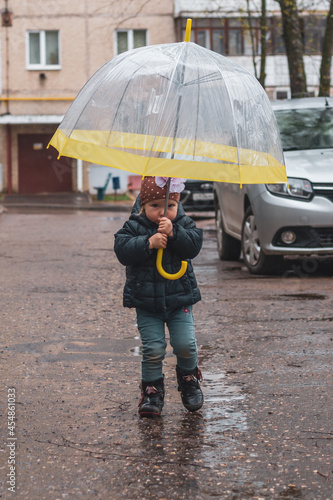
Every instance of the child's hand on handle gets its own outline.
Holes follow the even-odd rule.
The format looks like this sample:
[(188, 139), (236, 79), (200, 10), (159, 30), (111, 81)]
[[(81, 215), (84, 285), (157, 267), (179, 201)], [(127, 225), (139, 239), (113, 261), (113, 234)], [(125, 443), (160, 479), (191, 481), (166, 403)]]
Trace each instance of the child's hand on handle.
[(167, 245), (167, 240), (168, 238), (166, 234), (157, 232), (152, 236), (149, 239), (149, 248), (152, 249), (158, 249), (160, 248), (165, 249)]
[(173, 236), (173, 225), (171, 220), (166, 217), (163, 217), (159, 219), (159, 221), (158, 232), (162, 234), (164, 233), (165, 234), (168, 236)]

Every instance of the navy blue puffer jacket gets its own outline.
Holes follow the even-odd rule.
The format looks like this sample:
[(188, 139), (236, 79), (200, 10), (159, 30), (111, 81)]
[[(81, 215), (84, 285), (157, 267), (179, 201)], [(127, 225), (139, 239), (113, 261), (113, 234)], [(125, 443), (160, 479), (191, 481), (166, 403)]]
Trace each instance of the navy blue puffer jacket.
[(149, 249), (149, 239), (157, 230), (157, 225), (149, 220), (144, 214), (139, 214), (141, 208), (138, 196), (130, 218), (115, 235), (115, 242), (114, 249), (118, 259), (122, 265), (126, 266), (126, 281), (124, 289), (123, 303), (124, 307), (133, 307), (143, 309), (152, 312), (164, 312), (181, 308), (185, 306), (194, 304), (199, 301), (201, 297), (193, 270), (191, 259), (197, 256), (202, 246), (203, 236), (202, 230), (197, 228), (193, 220), (185, 214), (183, 208), (179, 202), (177, 215), (173, 222), (173, 237), (169, 237), (167, 246), (163, 253), (163, 267), (165, 271), (172, 274), (179, 271), (182, 260), (187, 260), (188, 264), (186, 273), (179, 280), (167, 280), (160, 275), (156, 268), (157, 249)]

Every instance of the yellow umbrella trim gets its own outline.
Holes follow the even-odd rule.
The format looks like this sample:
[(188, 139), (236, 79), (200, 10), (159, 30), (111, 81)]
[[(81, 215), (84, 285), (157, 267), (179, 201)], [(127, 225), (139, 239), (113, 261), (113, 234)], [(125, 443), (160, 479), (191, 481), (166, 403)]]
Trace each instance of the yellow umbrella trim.
[[(199, 141), (195, 141), (195, 155), (220, 160), (226, 163), (219, 163), (207, 161), (182, 160), (151, 157), (146, 156), (150, 151), (157, 152), (171, 153), (174, 147), (174, 154), (193, 155), (194, 144), (193, 140), (178, 139), (174, 141), (170, 138), (115, 132), (79, 130), (74, 130), (69, 137), (58, 129), (49, 143), (59, 151), (59, 156), (63, 155), (128, 171), (142, 175), (177, 177), (243, 184), (270, 183), (276, 183), (287, 182), (285, 166), (268, 153), (245, 149), (238, 150), (234, 147)], [(142, 155), (120, 150), (116, 148), (130, 149), (142, 151)]]

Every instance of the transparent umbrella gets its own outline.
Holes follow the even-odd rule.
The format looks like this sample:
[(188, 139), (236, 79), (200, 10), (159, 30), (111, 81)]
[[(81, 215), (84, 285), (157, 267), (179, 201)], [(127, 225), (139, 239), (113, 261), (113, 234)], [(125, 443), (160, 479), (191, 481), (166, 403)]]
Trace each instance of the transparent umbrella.
[(274, 114), (266, 93), (254, 76), (237, 64), (223, 56), (188, 41), (177, 43), (148, 46), (123, 53), (110, 60), (95, 73), (80, 91), (50, 142), (59, 151), (59, 156), (64, 155), (125, 170), (142, 175), (187, 178), (243, 184), (287, 182), (280, 136)]

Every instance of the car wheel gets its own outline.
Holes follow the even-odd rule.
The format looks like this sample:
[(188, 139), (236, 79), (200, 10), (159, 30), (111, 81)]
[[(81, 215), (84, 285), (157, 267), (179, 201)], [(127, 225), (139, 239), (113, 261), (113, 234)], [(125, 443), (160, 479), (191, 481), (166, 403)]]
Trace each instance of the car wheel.
[(252, 274), (262, 275), (263, 274), (274, 274), (280, 271), (282, 267), (283, 256), (277, 256), (265, 255), (262, 250), (260, 244), (255, 217), (253, 213), (252, 207), (248, 207), (244, 216), (242, 227), (242, 238), (241, 243), (244, 261), (247, 267)]
[(219, 206), (216, 211), (216, 217), (217, 243), (219, 258), (226, 261), (235, 260), (235, 261), (239, 260), (241, 250), (241, 246), (240, 242), (226, 233), (223, 226), (222, 214)]

